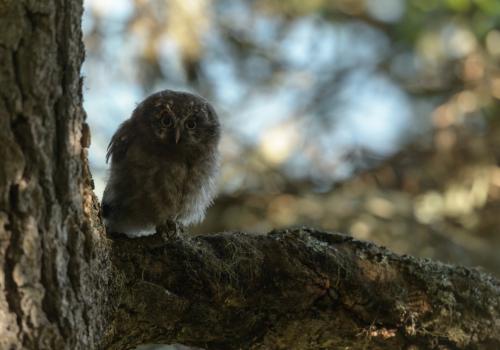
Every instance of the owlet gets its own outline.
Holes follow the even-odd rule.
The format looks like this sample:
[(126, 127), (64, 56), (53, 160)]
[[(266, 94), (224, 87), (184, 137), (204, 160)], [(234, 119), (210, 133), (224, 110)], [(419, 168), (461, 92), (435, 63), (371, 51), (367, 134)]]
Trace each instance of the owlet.
[(156, 227), (171, 221), (187, 225), (199, 222), (204, 218), (206, 208), (211, 204), (215, 193), (215, 182), (219, 164), (218, 146), (220, 135), (220, 126), (217, 115), (212, 106), (205, 99), (189, 93), (165, 90), (150, 96), (138, 105), (129, 119), (122, 123), (112, 138), (108, 147), (107, 162), (111, 157), (111, 165), (109, 179), (104, 192), (102, 203), (103, 218), (108, 232), (125, 234), (131, 238), (155, 233)]

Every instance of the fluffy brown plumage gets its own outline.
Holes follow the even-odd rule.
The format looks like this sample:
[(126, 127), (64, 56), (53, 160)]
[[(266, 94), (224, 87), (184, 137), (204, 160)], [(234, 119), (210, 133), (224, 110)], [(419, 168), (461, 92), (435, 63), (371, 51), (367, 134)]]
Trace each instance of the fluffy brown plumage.
[(150, 96), (137, 106), (129, 119), (122, 123), (112, 138), (108, 148), (107, 160), (111, 158), (110, 176), (104, 192), (102, 203), (103, 215), (108, 232), (123, 233), (132, 237), (155, 233), (155, 227), (165, 224), (169, 220), (187, 225), (201, 221), (215, 194), (215, 181), (219, 163), (218, 144), (220, 136), (220, 127), (217, 115), (212, 107), (205, 99), (189, 93), (164, 90)]

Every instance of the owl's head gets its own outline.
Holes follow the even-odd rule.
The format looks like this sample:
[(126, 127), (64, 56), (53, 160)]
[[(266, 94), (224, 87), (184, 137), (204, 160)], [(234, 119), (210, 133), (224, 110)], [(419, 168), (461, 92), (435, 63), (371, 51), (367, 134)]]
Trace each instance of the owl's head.
[(203, 98), (189, 93), (169, 90), (164, 90), (150, 96), (139, 105), (136, 111), (141, 123), (146, 129), (145, 131), (159, 147), (178, 150), (188, 150), (195, 151), (201, 147), (212, 146), (216, 146), (220, 136), (220, 127), (217, 115), (210, 103)]

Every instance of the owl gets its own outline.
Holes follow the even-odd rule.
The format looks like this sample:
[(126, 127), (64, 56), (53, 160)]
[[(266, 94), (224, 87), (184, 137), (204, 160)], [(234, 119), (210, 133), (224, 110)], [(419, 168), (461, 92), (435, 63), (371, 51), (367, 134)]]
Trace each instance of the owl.
[(156, 227), (172, 222), (188, 225), (200, 222), (204, 217), (207, 208), (213, 200), (216, 190), (216, 177), (219, 166), (218, 144), (220, 137), (220, 126), (217, 115), (210, 103), (203, 98), (189, 93), (169, 90), (164, 90), (148, 97), (136, 107), (130, 118), (121, 124), (113, 136), (108, 147), (107, 160), (111, 159), (109, 178), (102, 198), (102, 214), (108, 233), (121, 233), (131, 237), (143, 236), (155, 233)]

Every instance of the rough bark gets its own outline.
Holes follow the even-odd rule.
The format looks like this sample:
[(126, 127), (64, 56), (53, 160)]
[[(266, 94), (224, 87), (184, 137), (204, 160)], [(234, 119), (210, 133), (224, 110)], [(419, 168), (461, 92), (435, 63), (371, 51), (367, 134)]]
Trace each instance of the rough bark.
[(0, 0), (0, 272), (0, 349), (93, 349), (100, 338), (105, 318), (98, 307), (102, 301), (98, 284), (105, 284), (104, 275), (95, 275), (94, 270), (102, 270), (103, 254), (99, 252), (106, 240), (96, 239), (98, 230), (93, 227), (86, 212), (92, 207), (92, 194), (85, 168), (85, 148), (88, 144), (88, 132), (84, 125), (80, 71), (84, 54), (80, 25), (82, 1), (46, 0)]
[(494, 349), (500, 347), (500, 301), (499, 282), (478, 271), (395, 255), (382, 248), (344, 236), (306, 229), (275, 232), (264, 236), (236, 233), (163, 240), (160, 235), (132, 240), (127, 239), (111, 241), (104, 237), (96, 200), (92, 193), (86, 158), (89, 137), (82, 108), (80, 68), (83, 57), (80, 24), (82, 1), (46, 0), (0, 0), (0, 219), (0, 349), (130, 349), (139, 343), (159, 342), (192, 344), (211, 349), (326, 349), (347, 347), (376, 349), (427, 348), (463, 348)]

